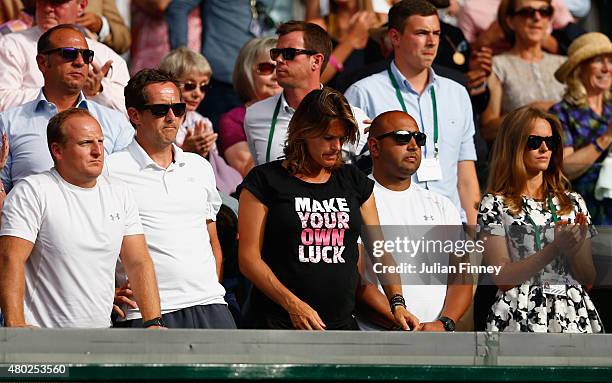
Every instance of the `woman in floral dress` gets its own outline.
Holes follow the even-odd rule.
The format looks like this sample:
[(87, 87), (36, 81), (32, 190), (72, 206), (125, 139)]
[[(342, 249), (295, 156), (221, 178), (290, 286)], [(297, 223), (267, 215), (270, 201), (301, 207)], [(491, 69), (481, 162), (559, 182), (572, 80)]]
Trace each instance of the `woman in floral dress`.
[(569, 183), (561, 171), (563, 161), (562, 132), (559, 121), (553, 116), (532, 107), (523, 107), (512, 112), (505, 118), (495, 142), (491, 170), (495, 177), (490, 177), (487, 193), (481, 201), (478, 218), (480, 234), (485, 246), (485, 260), (489, 265), (502, 266), (499, 274), (492, 277), (498, 288), (496, 298), (487, 319), (487, 331), (599, 333), (603, 330), (598, 314), (584, 287), (592, 284), (595, 278), (590, 239), (596, 233), (590, 224), (590, 216), (581, 195), (569, 190)]

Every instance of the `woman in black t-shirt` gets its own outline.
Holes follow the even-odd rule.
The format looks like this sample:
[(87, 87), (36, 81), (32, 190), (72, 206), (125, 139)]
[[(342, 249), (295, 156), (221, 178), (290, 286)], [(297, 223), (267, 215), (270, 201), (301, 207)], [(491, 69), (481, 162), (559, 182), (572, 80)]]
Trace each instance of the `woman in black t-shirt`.
[[(239, 260), (241, 272), (255, 285), (245, 308), (245, 327), (257, 328), (335, 329), (354, 330), (358, 329), (352, 316), (359, 280), (358, 267), (359, 257), (357, 241), (362, 224), (379, 225), (373, 193), (373, 182), (353, 166), (343, 164), (341, 151), (344, 141), (355, 142), (358, 129), (349, 105), (343, 95), (329, 88), (310, 92), (303, 100), (290, 121), (284, 159), (257, 166), (249, 173), (240, 187), (239, 228)], [(386, 285), (385, 290), (391, 301), (396, 322), (406, 329), (418, 326), (418, 320), (402, 307), (401, 285)]]

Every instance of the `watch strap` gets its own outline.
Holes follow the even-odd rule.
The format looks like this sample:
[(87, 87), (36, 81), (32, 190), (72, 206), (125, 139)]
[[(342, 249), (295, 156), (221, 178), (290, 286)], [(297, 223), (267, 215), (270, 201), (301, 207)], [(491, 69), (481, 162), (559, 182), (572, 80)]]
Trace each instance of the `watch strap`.
[(455, 321), (450, 318), (443, 316), (441, 316), (437, 319), (442, 322), (443, 325), (445, 330), (450, 332), (454, 332), (455, 330)]
[(144, 321), (142, 325), (143, 328), (147, 328), (149, 327), (156, 326), (165, 327), (165, 324), (162, 317), (157, 317), (150, 320)]

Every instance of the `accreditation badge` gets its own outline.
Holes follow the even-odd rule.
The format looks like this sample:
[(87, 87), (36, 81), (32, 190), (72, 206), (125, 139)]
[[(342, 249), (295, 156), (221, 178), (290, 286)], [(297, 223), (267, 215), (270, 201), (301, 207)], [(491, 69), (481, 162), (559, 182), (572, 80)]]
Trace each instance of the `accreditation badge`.
[(417, 177), (419, 182), (433, 181), (437, 181), (442, 180), (442, 172), (439, 158), (437, 156), (433, 158), (423, 158), (420, 165), (419, 169), (417, 171)]
[(568, 279), (563, 276), (556, 274), (544, 272), (542, 276), (543, 284), (543, 290), (544, 294), (548, 295), (563, 296), (567, 296), (567, 284), (569, 283)]

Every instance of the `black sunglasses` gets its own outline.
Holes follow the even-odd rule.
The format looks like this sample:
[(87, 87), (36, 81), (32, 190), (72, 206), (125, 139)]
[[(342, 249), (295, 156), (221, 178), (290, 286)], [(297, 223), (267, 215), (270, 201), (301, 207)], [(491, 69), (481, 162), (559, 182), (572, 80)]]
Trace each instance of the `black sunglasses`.
[(414, 137), (417, 146), (424, 146), (426, 142), (427, 137), (425, 133), (402, 130), (394, 131), (383, 134), (376, 137), (375, 138), (379, 140), (386, 137), (392, 136), (397, 144), (403, 145), (408, 144)]
[(531, 7), (527, 7), (521, 8), (512, 12), (513, 15), (517, 15), (526, 18), (534, 18), (536, 13), (539, 13), (541, 17), (545, 18), (549, 18), (553, 15), (554, 11), (553, 6), (547, 6), (538, 9)]
[(94, 51), (87, 49), (82, 49), (70, 47), (64, 47), (60, 48), (55, 48), (41, 53), (46, 55), (58, 52), (63, 59), (69, 61), (75, 61), (80, 53), (83, 59), (86, 64), (90, 64), (93, 60), (94, 56)]
[(560, 143), (560, 137), (556, 136), (556, 135), (545, 137), (534, 135), (529, 135), (526, 146), (530, 150), (538, 150), (541, 146), (542, 142), (545, 142), (547, 149), (553, 151), (557, 148)]
[(152, 115), (156, 117), (165, 117), (169, 112), (171, 108), (173, 113), (177, 117), (181, 117), (185, 114), (186, 108), (186, 103), (175, 103), (173, 104), (148, 104), (144, 105), (139, 109), (144, 110), (150, 110)]
[(50, 4), (55, 6), (63, 4), (68, 2), (71, 0), (46, 0), (46, 2), (50, 3)]
[(272, 63), (267, 62), (263, 62), (258, 64), (257, 65), (257, 73), (261, 75), (268, 75), (272, 74), (275, 70), (276, 69), (276, 65)]
[[(191, 91), (195, 90), (198, 86), (196, 83), (187, 82), (182, 84), (184, 90), (187, 91)], [(208, 83), (204, 84), (199, 85), (199, 89), (203, 93), (207, 93), (205, 92), (209, 91), (212, 86), (212, 84)]]
[(272, 48), (270, 51), (270, 56), (273, 61), (276, 61), (278, 57), (282, 54), (284, 60), (293, 60), (296, 55), (306, 54), (304, 55), (313, 55), (319, 53), (319, 52), (312, 50), (301, 49), (293, 48)]

